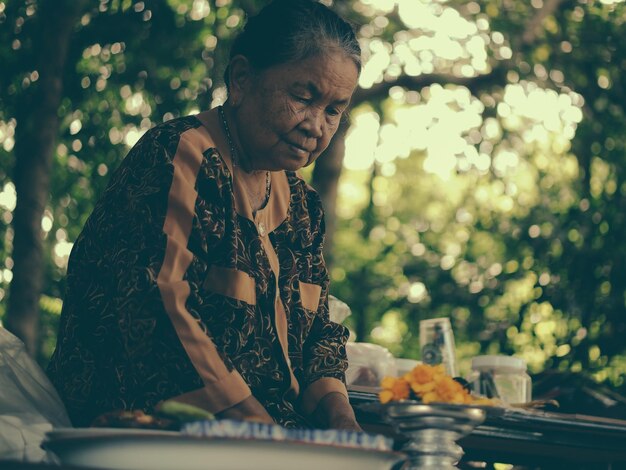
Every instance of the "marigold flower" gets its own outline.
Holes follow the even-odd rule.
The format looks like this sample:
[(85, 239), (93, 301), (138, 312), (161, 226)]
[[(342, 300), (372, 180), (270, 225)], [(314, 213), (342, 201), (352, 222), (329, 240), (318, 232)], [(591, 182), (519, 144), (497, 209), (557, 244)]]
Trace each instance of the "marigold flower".
[(414, 393), (421, 397), (425, 394), (434, 390), (437, 378), (446, 376), (445, 370), (443, 365), (434, 366), (426, 364), (420, 364), (403, 376), (409, 382), (410, 386)]
[(392, 391), (387, 389), (385, 389), (379, 392), (379, 401), (383, 404), (387, 403), (393, 400), (393, 396), (394, 396)]
[(437, 377), (449, 377), (449, 376), (446, 371), (444, 364), (437, 364), (439, 365), (432, 366), (434, 376)]
[(416, 384), (420, 385), (428, 383), (433, 381), (435, 375), (435, 371), (434, 367), (424, 364), (419, 364), (410, 371), (403, 376), (411, 385)]
[(393, 400), (399, 400), (408, 399), (410, 392), (409, 383), (404, 378), (384, 377), (381, 382), (381, 388), (383, 389), (379, 394), (379, 400), (383, 403)]
[(435, 391), (442, 401), (450, 403), (467, 403), (470, 397), (466, 389), (458, 382), (448, 376), (444, 376), (442, 377), (438, 377), (435, 381)]
[(426, 393), (433, 391), (435, 387), (435, 383), (431, 381), (432, 382), (430, 382), (424, 384), (420, 384), (412, 383), (411, 382), (410, 387), (413, 392), (419, 396), (421, 396)]
[(496, 405), (493, 401), (489, 402), (484, 399), (474, 398), (462, 385), (447, 374), (443, 363), (435, 366), (424, 364), (419, 364), (401, 377), (384, 377), (381, 382), (381, 390), (379, 394), (379, 399), (382, 404), (397, 400), (404, 400), (411, 396), (419, 398), (425, 404), (436, 402), (463, 404), (489, 404)]
[(381, 385), (380, 383), (381, 388), (386, 389), (392, 389), (395, 383), (398, 379), (399, 378), (389, 376), (385, 376), (381, 381)]
[(437, 402), (441, 401), (441, 400), (437, 393), (433, 391), (425, 393), (422, 397), (421, 395), (421, 400), (424, 404), (428, 404), (433, 402)]

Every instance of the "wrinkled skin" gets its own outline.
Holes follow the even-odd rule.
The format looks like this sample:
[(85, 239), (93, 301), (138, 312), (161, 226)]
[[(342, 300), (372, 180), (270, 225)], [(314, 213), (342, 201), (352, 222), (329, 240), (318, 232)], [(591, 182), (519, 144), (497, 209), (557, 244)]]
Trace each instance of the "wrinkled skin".
[(342, 116), (347, 107), (358, 80), (358, 70), (353, 60), (340, 51), (332, 51), (326, 54), (314, 56), (304, 60), (277, 65), (261, 71), (255, 71), (244, 56), (236, 56), (231, 62), (230, 94), (227, 104), (228, 119), (234, 121), (233, 136), (243, 167), (249, 171), (260, 170), (297, 170), (314, 162), (327, 147), (338, 128)]

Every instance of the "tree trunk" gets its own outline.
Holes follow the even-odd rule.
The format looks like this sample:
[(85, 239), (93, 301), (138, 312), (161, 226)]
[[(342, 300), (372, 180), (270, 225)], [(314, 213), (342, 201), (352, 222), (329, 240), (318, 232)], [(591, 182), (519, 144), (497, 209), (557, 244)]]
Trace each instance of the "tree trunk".
[(64, 70), (70, 38), (85, 3), (80, 1), (65, 1), (45, 0), (39, 4), (38, 16), (40, 35), (34, 46), (39, 81), (31, 85), (32, 93), (27, 90), (23, 92), (17, 118), (14, 173), (13, 180), (16, 188), (17, 200), (12, 223), (14, 232), (12, 257), (14, 264), (5, 323), (6, 328), (23, 340), (29, 353), (35, 357), (38, 349), (39, 304), (44, 266), (41, 221), (49, 195), (50, 173), (59, 127), (58, 109), (62, 98)]
[(332, 264), (333, 237), (336, 229), (336, 208), (339, 178), (340, 178), (345, 152), (345, 138), (347, 130), (349, 127), (348, 121), (344, 120), (337, 131), (329, 146), (322, 156), (316, 161), (312, 177), (312, 186), (317, 190), (320, 195), (325, 212), (326, 234), (324, 249), (324, 255), (328, 266)]

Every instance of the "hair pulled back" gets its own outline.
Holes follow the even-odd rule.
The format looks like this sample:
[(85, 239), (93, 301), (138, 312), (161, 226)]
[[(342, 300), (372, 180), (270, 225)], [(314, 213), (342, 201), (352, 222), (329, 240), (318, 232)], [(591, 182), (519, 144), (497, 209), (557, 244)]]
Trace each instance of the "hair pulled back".
[[(352, 26), (329, 8), (314, 0), (275, 0), (254, 16), (249, 18), (244, 28), (235, 40), (230, 52), (230, 59), (237, 55), (244, 55), (255, 69), (261, 70), (280, 64), (302, 60), (337, 49), (342, 51), (353, 60), (360, 73), (361, 67), (361, 50)], [(224, 74), (225, 84), (229, 85), (229, 68), (227, 67)]]

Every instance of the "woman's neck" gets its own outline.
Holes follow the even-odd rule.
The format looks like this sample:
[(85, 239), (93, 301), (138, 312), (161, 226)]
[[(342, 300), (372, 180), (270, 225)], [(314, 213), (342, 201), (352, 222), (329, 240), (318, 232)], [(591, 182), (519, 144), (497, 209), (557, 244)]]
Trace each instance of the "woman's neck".
[(260, 173), (264, 173), (265, 171), (261, 169), (255, 168), (255, 162), (250, 159), (242, 144), (237, 123), (236, 112), (227, 100), (222, 107), (222, 111), (220, 115), (222, 119), (223, 130), (225, 131), (227, 140), (229, 142), (233, 163), (248, 174)]
[(242, 155), (246, 155), (241, 144), (233, 110), (227, 102), (224, 106), (218, 109), (218, 114), (221, 121), (222, 130), (228, 144), (232, 162), (236, 170), (233, 175), (239, 179), (245, 190), (246, 196), (254, 214), (268, 203), (270, 193), (271, 177), (268, 170), (254, 169), (251, 161), (242, 157)]

